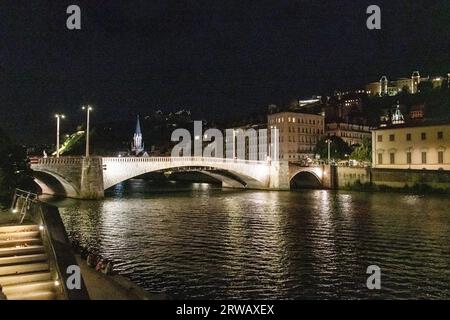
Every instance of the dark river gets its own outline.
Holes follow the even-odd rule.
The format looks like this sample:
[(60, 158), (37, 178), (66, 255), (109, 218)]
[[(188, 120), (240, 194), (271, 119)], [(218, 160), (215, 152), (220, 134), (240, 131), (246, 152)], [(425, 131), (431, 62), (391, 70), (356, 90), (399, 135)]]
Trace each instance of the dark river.
[[(148, 181), (135, 179), (116, 186), (103, 201), (86, 201), (66, 200), (54, 202), (59, 206), (67, 231), (81, 233), (85, 242), (98, 249), (102, 255), (112, 259), (120, 273), (151, 292), (163, 292), (174, 299), (247, 299), (386, 298), (450, 298), (450, 203), (448, 195), (421, 196), (401, 194), (345, 192), (306, 190), (286, 192), (264, 191), (239, 191), (214, 187), (208, 184), (164, 183), (155, 184)], [(366, 269), (370, 264), (381, 267), (381, 290), (369, 290), (366, 286)]]

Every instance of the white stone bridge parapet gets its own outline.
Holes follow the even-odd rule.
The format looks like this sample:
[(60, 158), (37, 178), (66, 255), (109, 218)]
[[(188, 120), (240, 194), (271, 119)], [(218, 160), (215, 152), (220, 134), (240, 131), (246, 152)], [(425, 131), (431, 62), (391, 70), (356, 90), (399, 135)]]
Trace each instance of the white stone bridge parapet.
[(46, 158), (32, 159), (31, 167), (34, 171), (35, 180), (41, 188), (43, 193), (83, 199), (96, 199), (104, 197), (104, 190), (124, 181), (150, 172), (165, 171), (190, 171), (194, 170), (210, 176), (222, 182), (223, 187), (277, 190), (289, 190), (291, 181), (298, 173), (306, 173), (314, 175), (322, 186), (328, 188), (332, 187), (332, 176), (329, 171), (331, 167), (325, 166), (312, 166), (304, 167), (283, 161), (259, 161), (205, 157), (66, 157)]

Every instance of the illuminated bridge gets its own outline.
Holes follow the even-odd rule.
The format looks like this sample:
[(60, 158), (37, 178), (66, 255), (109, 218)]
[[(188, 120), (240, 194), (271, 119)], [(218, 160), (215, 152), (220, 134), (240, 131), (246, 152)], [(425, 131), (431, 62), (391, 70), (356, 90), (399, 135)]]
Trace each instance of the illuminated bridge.
[(197, 171), (210, 176), (222, 182), (223, 187), (257, 189), (282, 190), (289, 190), (291, 180), (295, 175), (307, 173), (313, 175), (322, 186), (328, 187), (329, 183), (326, 166), (307, 167), (301, 167), (290, 164), (286, 161), (258, 161), (204, 157), (70, 157), (61, 157), (59, 158), (40, 158), (32, 161), (31, 167), (34, 171), (35, 180), (42, 190), (42, 193), (84, 199), (96, 199), (104, 197), (104, 190), (124, 181), (150, 172), (179, 171)]

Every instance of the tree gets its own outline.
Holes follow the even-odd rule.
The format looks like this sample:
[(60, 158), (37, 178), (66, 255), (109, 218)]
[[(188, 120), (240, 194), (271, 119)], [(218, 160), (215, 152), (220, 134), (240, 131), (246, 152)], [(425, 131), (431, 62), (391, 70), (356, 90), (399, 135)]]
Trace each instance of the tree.
[(36, 191), (36, 186), (33, 180), (32, 171), (29, 167), (25, 150), (22, 147), (15, 144), (9, 139), (4, 132), (0, 128), (0, 204), (6, 204), (10, 200), (15, 188), (20, 188), (32, 191)]
[(320, 140), (317, 144), (315, 149), (315, 153), (319, 155), (321, 159), (328, 159), (328, 144), (325, 140), (329, 139), (331, 140), (330, 147), (330, 158), (335, 160), (339, 160), (344, 159), (353, 151), (348, 144), (341, 138), (337, 136), (333, 136), (329, 137), (325, 137)]
[(356, 147), (352, 153), (351, 152), (350, 158), (361, 162), (369, 162), (371, 161), (372, 153), (372, 144), (371, 139), (366, 137), (367, 138), (363, 138), (363, 140), (362, 144)]

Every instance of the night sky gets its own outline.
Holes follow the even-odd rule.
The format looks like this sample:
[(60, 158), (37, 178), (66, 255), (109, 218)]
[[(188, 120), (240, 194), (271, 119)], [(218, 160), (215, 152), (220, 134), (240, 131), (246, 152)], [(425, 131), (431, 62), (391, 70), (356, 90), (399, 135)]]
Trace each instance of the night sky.
[[(413, 70), (420, 70), (422, 75), (445, 74), (450, 71), (450, 4), (448, 0), (427, 1), (409, 0), (373, 1), (357, 0), (321, 1), (161, 1), (153, 0), (125, 1), (99, 0), (81, 1), (1, 0), (0, 8), (0, 127), (5, 128), (12, 137), (23, 143), (52, 142), (54, 127), (54, 111), (64, 112), (68, 117), (64, 128), (71, 130), (85, 119), (80, 107), (85, 103), (94, 104), (93, 123), (131, 119), (138, 113), (150, 113), (158, 109), (171, 111), (183, 108), (191, 109), (197, 118), (222, 119), (230, 115), (237, 116), (265, 110), (267, 103), (281, 104), (295, 98), (324, 93), (334, 88), (360, 87), (367, 82), (376, 81), (384, 74), (391, 78), (410, 75)], [(82, 31), (66, 30), (66, 7), (71, 4), (80, 5), (82, 15)], [(380, 5), (382, 14), (382, 30), (373, 31), (366, 29), (366, 7), (371, 4)]]

